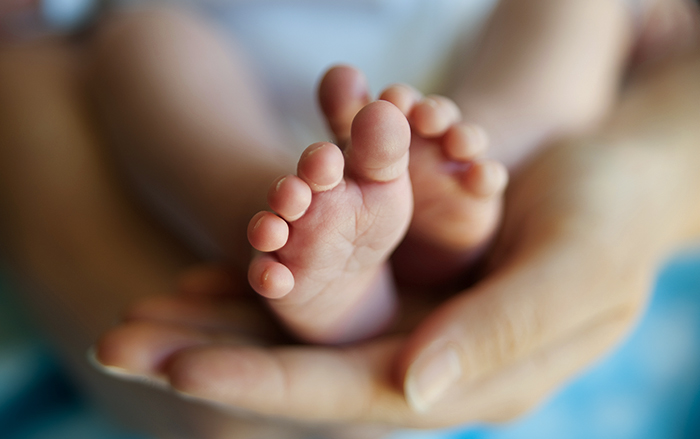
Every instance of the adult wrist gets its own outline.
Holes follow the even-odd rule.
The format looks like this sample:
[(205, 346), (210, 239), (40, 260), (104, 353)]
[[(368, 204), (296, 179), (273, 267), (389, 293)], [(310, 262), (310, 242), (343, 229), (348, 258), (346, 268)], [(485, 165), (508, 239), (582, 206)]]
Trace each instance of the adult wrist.
[(649, 262), (657, 264), (680, 246), (692, 239), (700, 237), (700, 209), (698, 205), (697, 189), (700, 185), (696, 174), (698, 158), (690, 155), (684, 145), (674, 144), (671, 140), (676, 140), (680, 143), (682, 139), (662, 139), (651, 136), (605, 145), (610, 148), (609, 159), (612, 167), (620, 166), (620, 175), (609, 183), (609, 191), (615, 191), (614, 185), (624, 185), (626, 190), (619, 193), (617, 202), (621, 206), (625, 206), (626, 215), (620, 217), (627, 225), (619, 224), (620, 244), (627, 242), (628, 247), (636, 249), (638, 256), (649, 258)]

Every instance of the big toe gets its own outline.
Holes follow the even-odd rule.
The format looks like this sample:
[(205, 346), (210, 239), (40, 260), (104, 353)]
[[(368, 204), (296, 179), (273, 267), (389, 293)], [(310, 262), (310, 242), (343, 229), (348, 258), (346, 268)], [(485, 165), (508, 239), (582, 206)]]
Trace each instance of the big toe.
[(329, 126), (338, 142), (343, 143), (350, 137), (351, 125), (354, 117), (370, 100), (369, 90), (365, 76), (356, 68), (346, 65), (339, 65), (329, 69), (320, 82), (318, 91), (319, 103)]
[(345, 151), (347, 168), (354, 176), (373, 181), (384, 182), (394, 180), (407, 171), (411, 131), (407, 119), (397, 107), (387, 101), (375, 101), (359, 111), (353, 121), (351, 131), (351, 139)]

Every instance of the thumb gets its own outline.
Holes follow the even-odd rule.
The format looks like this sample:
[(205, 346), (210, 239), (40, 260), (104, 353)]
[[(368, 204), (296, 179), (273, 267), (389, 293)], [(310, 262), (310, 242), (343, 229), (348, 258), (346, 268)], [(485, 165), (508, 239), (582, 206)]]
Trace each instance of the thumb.
[(629, 308), (628, 296), (611, 294), (612, 285), (585, 277), (586, 271), (581, 269), (580, 255), (553, 254), (547, 256), (530, 258), (526, 263), (515, 263), (493, 275), (472, 290), (464, 292), (444, 304), (434, 312), (411, 334), (397, 360), (398, 374), (403, 383), (405, 398), (415, 412), (423, 413), (447, 397), (507, 368), (528, 357), (566, 339), (576, 332), (585, 331), (597, 317)]

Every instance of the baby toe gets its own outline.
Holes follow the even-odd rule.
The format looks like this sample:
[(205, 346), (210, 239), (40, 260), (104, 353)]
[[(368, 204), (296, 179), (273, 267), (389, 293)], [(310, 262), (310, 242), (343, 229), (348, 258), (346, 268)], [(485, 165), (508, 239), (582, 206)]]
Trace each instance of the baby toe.
[(287, 242), (289, 235), (289, 226), (283, 219), (270, 212), (260, 212), (253, 217), (249, 223), (247, 234), (250, 244), (257, 250), (265, 252), (275, 251), (283, 247)]
[(294, 284), (294, 277), (291, 271), (286, 266), (279, 262), (269, 255), (260, 255), (251, 262), (248, 273), (248, 279), (250, 284), (254, 291), (263, 296), (270, 299), (275, 299), (283, 297), (293, 290)]
[(482, 127), (473, 124), (457, 123), (448, 128), (442, 140), (443, 153), (451, 160), (466, 161), (474, 159), (484, 154), (488, 148), (489, 143), (487, 133)]
[(362, 108), (353, 122), (351, 140), (346, 151), (348, 166), (352, 175), (369, 181), (384, 182), (395, 179), (404, 174), (408, 167), (409, 150), (411, 133), (407, 118), (392, 104), (385, 101), (376, 101)]
[(434, 95), (430, 95), (415, 105), (409, 116), (409, 119), (414, 130), (420, 135), (424, 137), (436, 137), (442, 135), (452, 125), (458, 122), (461, 118), (461, 112), (455, 103), (451, 100), (442, 96)]
[(385, 89), (380, 95), (379, 99), (387, 101), (395, 105), (406, 116), (408, 116), (417, 103), (422, 99), (422, 95), (415, 89), (405, 84), (394, 84)]
[(508, 173), (505, 167), (502, 163), (491, 160), (483, 160), (474, 162), (472, 167), (465, 173), (462, 179), (462, 187), (478, 197), (483, 198), (498, 196), (505, 190), (508, 180)]
[(308, 184), (298, 177), (291, 175), (287, 175), (276, 180), (270, 188), (268, 195), (268, 203), (271, 209), (287, 221), (291, 222), (301, 218), (311, 204), (312, 196), (312, 191)]
[(328, 142), (319, 142), (307, 147), (299, 161), (297, 171), (298, 177), (308, 184), (312, 192), (322, 192), (330, 190), (337, 186), (342, 181), (345, 164), (343, 154), (337, 146)]
[(350, 130), (353, 118), (362, 107), (370, 102), (369, 90), (365, 76), (356, 68), (346, 65), (339, 65), (330, 68), (321, 81), (318, 90), (319, 103), (329, 126), (334, 134), (337, 141), (343, 143), (350, 135)]

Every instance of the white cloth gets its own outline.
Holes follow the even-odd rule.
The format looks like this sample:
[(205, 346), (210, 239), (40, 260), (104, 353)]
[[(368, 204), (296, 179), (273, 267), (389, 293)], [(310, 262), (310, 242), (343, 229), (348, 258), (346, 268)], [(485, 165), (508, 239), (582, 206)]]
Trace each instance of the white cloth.
[(359, 68), (367, 74), (371, 88), (375, 93), (391, 83), (404, 82), (415, 86), (424, 91), (434, 90), (443, 82), (459, 41), (474, 39), (494, 0), (385, 0), (285, 1), (263, 0), (255, 2), (240, 2), (219, 18), (223, 23), (227, 24), (258, 65), (274, 96), (275, 103), (297, 134), (302, 145), (323, 139), (324, 128), (316, 109), (315, 87), (319, 77), (329, 66), (339, 63), (349, 63)]
[[(194, 8), (228, 31), (248, 53), (271, 96), (274, 105), (290, 128), (300, 149), (310, 143), (328, 138), (317, 108), (315, 91), (318, 78), (329, 66), (339, 63), (349, 63), (365, 71), (374, 93), (390, 83), (406, 82), (424, 91), (434, 91), (445, 79), (447, 70), (454, 60), (455, 51), (468, 53), (469, 43), (475, 39), (497, 0), (171, 0)], [(123, 5), (153, 3), (159, 0), (114, 0)]]

